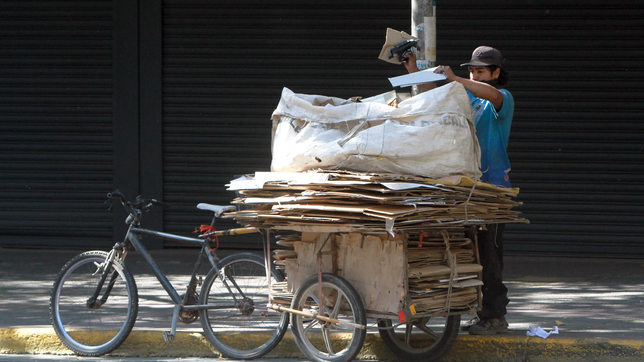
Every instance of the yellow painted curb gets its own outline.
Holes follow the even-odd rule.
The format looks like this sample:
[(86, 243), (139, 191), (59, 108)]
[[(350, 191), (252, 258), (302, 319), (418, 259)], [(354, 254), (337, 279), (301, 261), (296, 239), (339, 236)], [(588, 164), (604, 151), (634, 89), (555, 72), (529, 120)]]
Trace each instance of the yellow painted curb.
[(481, 336), (459, 335), (455, 343), (441, 361), (450, 362), (471, 361), (472, 356), (477, 356), (476, 361), (523, 361), (528, 360), (532, 362), (549, 361), (613, 361), (617, 358), (621, 361), (644, 361), (644, 341), (626, 340), (560, 338), (556, 336), (545, 339), (535, 337), (507, 336)]
[[(609, 361), (617, 359), (621, 361), (644, 361), (644, 341), (618, 340), (579, 339), (552, 337), (545, 339), (533, 337), (507, 336), (479, 336), (459, 335), (454, 344), (440, 362), (462, 362), (475, 360), (479, 362), (522, 361), (529, 360), (533, 362), (550, 361)], [(220, 357), (220, 355), (200, 333), (178, 332), (174, 342), (165, 342), (161, 331), (140, 331), (134, 330), (123, 344), (110, 355), (124, 357)], [(74, 355), (60, 341), (52, 329), (40, 328), (38, 329), (0, 329), (0, 354), (39, 354)], [(392, 361), (397, 360), (396, 356), (390, 351), (377, 334), (369, 333), (357, 359), (374, 359)], [(291, 333), (287, 333), (282, 341), (267, 357), (292, 358), (303, 358), (296, 344)], [(234, 342), (246, 344), (257, 336), (246, 334), (233, 334), (228, 337)]]

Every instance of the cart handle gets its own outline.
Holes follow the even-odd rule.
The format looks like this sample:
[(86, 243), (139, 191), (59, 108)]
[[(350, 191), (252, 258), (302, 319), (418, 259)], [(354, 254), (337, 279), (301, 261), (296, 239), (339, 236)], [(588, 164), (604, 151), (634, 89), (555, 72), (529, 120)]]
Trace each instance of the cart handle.
[(261, 231), (257, 228), (253, 227), (248, 227), (244, 228), (240, 228), (232, 229), (217, 231), (210, 232), (202, 235), (199, 235), (199, 237), (204, 238), (215, 235), (217, 236), (232, 235), (236, 235), (252, 233), (257, 233)]

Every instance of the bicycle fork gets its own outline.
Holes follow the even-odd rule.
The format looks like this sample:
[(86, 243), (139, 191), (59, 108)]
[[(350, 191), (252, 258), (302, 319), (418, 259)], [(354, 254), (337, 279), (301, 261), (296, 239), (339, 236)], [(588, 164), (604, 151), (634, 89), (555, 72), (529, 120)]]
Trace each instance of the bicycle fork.
[(115, 269), (111, 274), (110, 281), (109, 281), (102, 298), (97, 301), (110, 270), (114, 259), (116, 256), (116, 250), (112, 249), (109, 253), (106, 259), (102, 264), (98, 265), (97, 271), (92, 275), (95, 275), (101, 271), (101, 277), (93, 294), (86, 302), (87, 307), (91, 309), (99, 309), (107, 301), (115, 283), (118, 274)]

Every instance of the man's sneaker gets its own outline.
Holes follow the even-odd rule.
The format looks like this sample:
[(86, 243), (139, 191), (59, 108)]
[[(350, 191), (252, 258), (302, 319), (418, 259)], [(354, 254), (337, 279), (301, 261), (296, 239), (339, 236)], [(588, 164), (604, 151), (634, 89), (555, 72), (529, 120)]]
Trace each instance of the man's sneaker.
[(469, 334), (474, 335), (493, 335), (506, 332), (508, 329), (508, 324), (503, 316), (499, 318), (488, 319), (482, 320), (478, 323), (474, 325), (469, 328)]
[(470, 328), (474, 325), (478, 324), (480, 321), (481, 320), (477, 317), (474, 317), (463, 325), (460, 327), (461, 331), (469, 331)]

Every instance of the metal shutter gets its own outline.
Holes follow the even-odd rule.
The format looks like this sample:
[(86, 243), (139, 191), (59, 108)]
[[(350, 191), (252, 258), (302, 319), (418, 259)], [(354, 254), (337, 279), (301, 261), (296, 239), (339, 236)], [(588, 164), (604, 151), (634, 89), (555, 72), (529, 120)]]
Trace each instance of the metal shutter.
[(643, 51), (640, 35), (643, 31), (644, 4), (640, 1), (543, 1), (526, 3), (507, 0), (498, 2), (452, 1), (440, 2), (438, 26), (438, 57), (441, 62), (457, 65), (468, 59), (472, 49), (479, 45), (490, 45), (501, 49), (512, 77), (508, 88), (514, 94), (516, 106), (509, 147), (513, 171), (509, 175), (514, 186), (521, 188), (519, 200), (525, 203), (521, 209), (531, 225), (511, 225), (506, 229), (507, 249), (511, 251), (605, 256), (610, 254), (627, 256), (644, 255), (644, 187), (641, 180), (644, 175), (644, 108), (640, 99), (644, 74)]
[[(512, 76), (509, 88), (515, 97), (516, 110), (509, 148), (513, 169), (510, 180), (521, 189), (522, 212), (533, 222), (529, 225), (510, 225), (506, 232), (508, 251), (550, 253), (644, 255), (641, 236), (644, 230), (643, 175), (643, 110), (640, 101), (643, 51), (638, 36), (642, 29), (643, 5), (638, 1), (545, 1), (535, 2), (438, 1), (438, 63), (452, 65), (462, 77), (468, 74), (457, 66), (468, 59), (473, 48), (484, 43), (502, 49)], [(391, 89), (386, 78), (404, 73), (403, 69), (377, 60), (386, 27), (409, 31), (410, 5), (379, 1), (332, 1), (321, 4), (297, 1), (172, 1), (163, 2), (164, 198), (176, 206), (165, 213), (165, 230), (181, 232), (204, 222), (193, 207), (198, 202), (227, 203), (233, 196), (222, 187), (233, 175), (269, 169), (270, 161), (270, 116), (285, 85), (295, 91), (341, 97), (374, 95)]]
[[(322, 4), (297, 1), (164, 1), (163, 30), (164, 199), (173, 206), (164, 212), (166, 231), (184, 233), (209, 220), (207, 214), (196, 210), (195, 205), (200, 202), (228, 204), (235, 195), (223, 186), (236, 175), (270, 170), (271, 114), (278, 102), (282, 88), (287, 87), (297, 92), (323, 94), (341, 97), (370, 96), (391, 90), (386, 77), (399, 74), (401, 69), (383, 64), (377, 58), (387, 26), (405, 27), (411, 10), (402, 6), (392, 10), (388, 4), (363, 1), (333, 1)], [(252, 244), (254, 239), (249, 236), (245, 242), (236, 236), (234, 245)], [(235, 227), (235, 223), (229, 222), (220, 227)]]
[(0, 3), (0, 229), (0, 245), (27, 247), (35, 246), (62, 247), (112, 245), (112, 215), (102, 203), (112, 183), (112, 1), (89, 1), (75, 2), (51, 1), (5, 0)]

